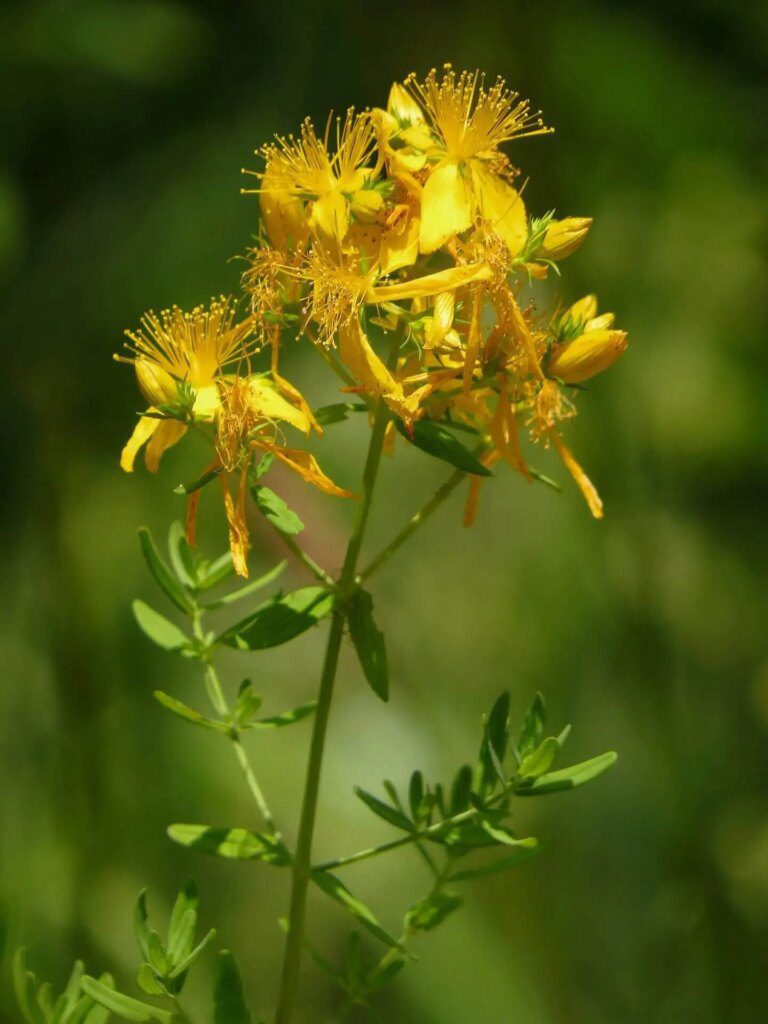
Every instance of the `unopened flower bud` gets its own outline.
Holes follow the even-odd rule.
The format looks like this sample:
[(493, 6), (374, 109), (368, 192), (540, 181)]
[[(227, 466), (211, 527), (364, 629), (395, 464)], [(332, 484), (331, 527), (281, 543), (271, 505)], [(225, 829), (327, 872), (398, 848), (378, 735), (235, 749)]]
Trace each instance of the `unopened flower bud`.
[(151, 406), (156, 406), (171, 402), (177, 397), (177, 383), (169, 373), (152, 360), (140, 356), (135, 359), (135, 371), (139, 388), (143, 396)]
[(536, 254), (540, 258), (555, 260), (563, 259), (576, 251), (582, 243), (592, 224), (592, 218), (578, 217), (569, 217), (558, 221), (552, 221)]
[(358, 221), (365, 223), (374, 223), (384, 207), (384, 199), (381, 193), (372, 189), (362, 189), (354, 192), (351, 202), (351, 211)]
[(424, 116), (418, 104), (404, 87), (398, 83), (394, 83), (391, 88), (388, 99), (387, 112), (395, 118), (399, 123), (416, 124), (424, 121)]
[(558, 378), (567, 384), (575, 384), (587, 380), (611, 366), (627, 348), (627, 336), (625, 331), (608, 329), (590, 330), (573, 340), (554, 348), (547, 366), (547, 372), (549, 376)]
[(586, 323), (596, 317), (597, 313), (597, 297), (593, 294), (589, 294), (576, 302), (565, 312), (564, 317), (576, 322)]

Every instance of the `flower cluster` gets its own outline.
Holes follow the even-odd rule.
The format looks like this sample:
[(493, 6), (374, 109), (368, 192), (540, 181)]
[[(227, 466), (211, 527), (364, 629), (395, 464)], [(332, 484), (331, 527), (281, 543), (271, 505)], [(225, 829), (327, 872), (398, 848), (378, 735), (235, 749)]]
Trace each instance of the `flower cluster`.
[[(248, 484), (264, 457), (276, 458), (328, 494), (355, 497), (332, 482), (308, 452), (288, 445), (288, 431), (324, 433), (305, 398), (279, 373), (280, 346), (286, 338), (308, 338), (350, 391), (372, 407), (383, 400), (390, 414), (389, 439), (396, 425), (407, 439), (423, 420), (474, 433), (477, 459), (487, 468), (502, 460), (528, 480), (532, 479), (521, 439), (555, 448), (597, 518), (603, 515), (599, 495), (562, 438), (562, 423), (574, 415), (573, 395), (582, 383), (612, 364), (626, 347), (626, 333), (613, 328), (613, 314), (598, 314), (595, 296), (542, 311), (534, 302), (534, 286), (581, 245), (592, 223), (588, 217), (529, 216), (517, 183), (519, 173), (501, 147), (516, 140), (550, 132), (538, 114), (500, 79), (490, 86), (479, 72), (458, 74), (448, 67), (392, 86), (387, 106), (330, 119), (321, 135), (307, 119), (296, 136), (280, 137), (260, 148), (261, 167), (250, 171), (260, 203), (263, 230), (248, 255), (242, 282), (247, 301), (240, 316), (232, 299), (217, 299), (206, 309), (148, 314), (128, 344), (141, 392), (149, 403), (123, 452), (122, 465), (128, 471), (144, 443), (146, 466), (155, 471), (162, 454), (192, 426), (209, 433), (216, 452), (204, 475), (221, 481), (236, 568), (245, 575), (248, 538), (244, 507)], [(482, 476), (472, 477), (464, 522), (473, 521)], [(193, 536), (197, 490), (190, 496), (189, 535)], [(268, 371), (253, 368), (262, 352), (268, 354)], [(237, 479), (235, 498), (226, 480)]]

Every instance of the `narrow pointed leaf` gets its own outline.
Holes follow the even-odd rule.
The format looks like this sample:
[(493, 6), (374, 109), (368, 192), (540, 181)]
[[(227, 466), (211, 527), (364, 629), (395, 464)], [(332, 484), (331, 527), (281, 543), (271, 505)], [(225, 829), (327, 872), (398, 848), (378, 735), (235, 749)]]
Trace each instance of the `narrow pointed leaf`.
[(456, 882), (469, 881), (499, 873), (512, 869), (525, 862), (540, 852), (541, 846), (520, 846), (512, 853), (488, 864), (454, 873), (448, 877), (447, 882)]
[(518, 796), (538, 796), (575, 788), (599, 776), (613, 765), (617, 759), (617, 754), (613, 752), (608, 752), (589, 760), (567, 768), (541, 775), (531, 783), (522, 783), (515, 791)]
[(91, 977), (86, 975), (82, 980), (82, 989), (102, 1006), (128, 1021), (139, 1022), (159, 1021), (163, 1024), (171, 1024), (173, 1017), (172, 1013), (150, 1005), (117, 992)]
[(500, 844), (512, 847), (535, 848), (538, 844), (538, 840), (533, 837), (528, 837), (521, 839), (517, 838), (509, 829), (502, 825), (493, 823), (487, 819), (483, 819), (480, 824), (483, 830), (496, 842)]
[(314, 410), (314, 416), (318, 424), (322, 426), (326, 426), (341, 422), (347, 419), (350, 413), (361, 412), (365, 412), (369, 409), (365, 404), (353, 403), (336, 403), (330, 405), (324, 406)]
[(266, 717), (249, 723), (246, 727), (254, 729), (269, 729), (278, 728), (291, 725), (311, 715), (317, 709), (317, 701), (313, 701), (306, 704), (279, 714), (278, 715)]
[(533, 752), (524, 757), (519, 766), (518, 771), (519, 778), (524, 780), (537, 778), (547, 772), (552, 765), (560, 750), (560, 744), (557, 738), (547, 736)]
[(228, 605), (247, 597), (275, 580), (283, 572), (288, 562), (283, 560), (262, 576), (231, 592), (215, 600), (203, 603), (205, 610), (210, 610)]
[(167, 546), (172, 569), (182, 584), (194, 590), (198, 585), (198, 572), (201, 562), (201, 558), (197, 551), (188, 544), (183, 524), (177, 520), (170, 525)]
[(224, 723), (205, 716), (162, 691), (156, 690), (153, 694), (156, 700), (164, 707), (182, 719), (208, 729), (225, 733), (228, 731), (228, 726)]
[(542, 693), (537, 692), (524, 719), (517, 745), (518, 755), (522, 759), (538, 747), (543, 737), (546, 715), (546, 707)]
[(313, 881), (328, 895), (337, 902), (362, 923), (365, 928), (380, 941), (391, 948), (401, 948), (397, 940), (383, 928), (369, 908), (353, 895), (337, 877), (325, 871), (313, 871), (312, 876)]
[(467, 447), (460, 442), (450, 430), (436, 422), (428, 419), (422, 419), (416, 422), (411, 435), (401, 420), (395, 418), (395, 424), (399, 432), (413, 445), (431, 455), (465, 472), (485, 477), (492, 476), (491, 471), (479, 461)]
[(181, 893), (176, 902), (169, 927), (168, 936), (168, 959), (171, 966), (176, 966), (188, 956), (194, 945), (194, 939), (197, 922), (197, 901), (191, 902), (184, 901), (181, 906), (185, 908), (182, 912), (179, 902), (182, 898)]
[(176, 965), (170, 972), (169, 977), (176, 978), (185, 973), (189, 968), (200, 956), (215, 938), (217, 933), (215, 929), (211, 929), (196, 947), (189, 952), (187, 956)]
[(403, 813), (361, 788), (355, 787), (355, 795), (375, 814), (384, 820), (398, 828), (410, 833), (414, 833), (414, 825)]
[(278, 866), (284, 866), (290, 863), (290, 855), (282, 842), (274, 837), (240, 828), (213, 827), (204, 825), (182, 824), (173, 824), (167, 830), (170, 838), (181, 845), (224, 858), (241, 860), (256, 859)]
[(252, 614), (227, 630), (216, 641), (242, 650), (253, 650), (266, 649), (284, 644), (312, 627), (332, 611), (334, 595), (323, 587), (305, 587), (285, 595), (276, 597), (262, 605)]
[(141, 630), (155, 644), (163, 649), (170, 651), (177, 651), (191, 647), (191, 640), (182, 630), (159, 613), (140, 600), (135, 600), (132, 606), (135, 618)]
[(35, 999), (36, 991), (36, 982), (35, 975), (26, 969), (26, 952), (25, 948), (18, 948), (14, 956), (13, 971), (13, 978), (14, 990), (18, 1006), (27, 1024), (45, 1024), (45, 1019)]
[(347, 610), (347, 615), (351, 637), (366, 679), (376, 695), (385, 702), (389, 700), (389, 681), (386, 648), (383, 634), (377, 627), (373, 618), (373, 599), (369, 592), (359, 588), (350, 600)]
[(150, 935), (150, 930), (148, 922), (148, 915), (146, 903), (146, 888), (140, 892), (134, 910), (134, 926), (135, 936), (144, 960), (149, 960), (150, 955), (149, 951)]
[(182, 584), (170, 570), (159, 554), (153, 539), (148, 529), (143, 527), (138, 530), (142, 553), (147, 564), (157, 583), (179, 610), (189, 615), (194, 609), (193, 602)]
[(137, 983), (144, 993), (155, 996), (160, 996), (164, 995), (164, 990), (157, 980), (155, 972), (151, 964), (145, 962), (141, 966), (137, 974)]
[(304, 528), (304, 524), (297, 514), (292, 510), (282, 498), (269, 488), (262, 485), (253, 485), (251, 489), (251, 493), (258, 508), (270, 523), (281, 532), (290, 535), (300, 534)]
[(200, 590), (207, 590), (222, 582), (234, 573), (234, 567), (232, 559), (231, 552), (227, 551), (221, 556), (209, 564), (204, 570), (200, 572), (198, 585)]
[(251, 1016), (245, 1002), (241, 977), (235, 960), (231, 952), (223, 949), (218, 955), (216, 966), (214, 986), (214, 1024), (250, 1024)]
[(429, 931), (435, 928), (460, 907), (462, 902), (461, 897), (456, 894), (448, 892), (438, 892), (419, 901), (406, 913), (406, 924), (412, 929), (424, 931)]

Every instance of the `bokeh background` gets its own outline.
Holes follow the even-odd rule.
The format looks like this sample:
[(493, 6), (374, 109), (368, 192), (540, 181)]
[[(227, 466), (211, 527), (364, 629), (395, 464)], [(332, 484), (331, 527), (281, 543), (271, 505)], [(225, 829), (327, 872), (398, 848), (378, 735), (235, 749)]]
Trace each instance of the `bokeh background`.
[[(593, 289), (631, 335), (630, 352), (584, 396), (570, 436), (607, 502), (607, 519), (596, 525), (556, 462), (539, 462), (567, 485), (561, 496), (501, 473), (485, 488), (477, 526), (462, 531), (458, 495), (374, 583), (378, 617), (389, 638), (394, 697), (386, 709), (369, 693), (347, 651), (333, 717), (317, 850), (331, 856), (390, 835), (354, 798), (351, 785), (405, 780), (415, 766), (438, 779), (475, 753), (481, 715), (505, 686), (520, 716), (535, 690), (545, 690), (555, 724), (573, 721), (572, 760), (618, 748), (619, 766), (590, 788), (521, 806), (519, 828), (552, 841), (545, 857), (476, 885), (463, 912), (420, 944), (421, 963), (406, 970), (381, 1005), (382, 1019), (400, 1024), (716, 1024), (748, 1024), (768, 1017), (768, 674), (766, 340), (768, 7), (722, 0), (397, 2), (229, 3), (108, 0), (16, 0), (0, 14), (0, 287), (2, 291), (2, 685), (0, 689), (0, 924), (4, 954), (0, 1022), (19, 1021), (8, 988), (8, 951), (24, 940), (41, 975), (60, 983), (76, 954), (133, 990), (132, 903), (143, 885), (160, 915), (189, 873), (201, 884), (205, 919), (239, 955), (255, 1012), (269, 1014), (276, 986), (287, 878), (263, 866), (214, 861), (171, 846), (163, 831), (171, 820), (251, 825), (253, 813), (227, 745), (172, 718), (151, 700), (158, 685), (193, 703), (204, 698), (194, 667), (157, 652), (137, 631), (128, 604), (137, 595), (156, 600), (135, 542), (142, 522), (161, 534), (183, 509), (172, 487), (196, 475), (202, 453), (191, 443), (168, 455), (159, 478), (121, 475), (116, 459), (139, 407), (131, 372), (110, 362), (123, 331), (151, 306), (193, 304), (238, 286), (236, 261), (257, 226), (257, 201), (239, 196), (240, 172), (260, 142), (326, 110), (383, 103), (391, 79), (444, 62), (500, 73), (541, 107), (558, 134), (515, 146), (531, 210), (595, 216), (594, 230), (580, 253), (564, 264), (563, 296), (570, 301)], [(314, 696), (323, 628), (280, 650), (226, 661), (231, 683), (249, 673), (274, 711)], [(445, 476), (439, 464), (402, 446), (385, 468), (369, 542), (374, 550)], [(306, 724), (253, 745), (265, 786), (292, 836), (308, 737)], [(347, 870), (345, 879), (396, 930), (399, 910), (427, 884), (418, 861), (405, 854)], [(306, 546), (330, 567), (339, 564), (350, 509), (277, 475), (276, 484), (308, 523)], [(322, 457), (337, 480), (355, 486), (364, 432), (349, 422), (334, 428)], [(318, 405), (335, 398), (335, 386), (306, 345), (296, 345), (284, 365)], [(323, 898), (313, 901), (312, 939), (340, 957), (349, 922)], [(316, 972), (308, 972), (302, 1020), (337, 1021), (335, 996)], [(219, 510), (204, 502), (204, 538), (212, 553), (226, 544)], [(279, 555), (273, 538), (259, 530), (254, 565), (266, 569)], [(207, 1021), (205, 971), (190, 1004)]]

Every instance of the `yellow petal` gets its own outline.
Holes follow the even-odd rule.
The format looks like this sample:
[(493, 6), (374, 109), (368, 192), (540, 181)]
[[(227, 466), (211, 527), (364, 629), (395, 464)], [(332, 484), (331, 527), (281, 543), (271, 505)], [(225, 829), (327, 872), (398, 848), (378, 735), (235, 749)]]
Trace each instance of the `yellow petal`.
[(584, 328), (585, 333), (591, 331), (603, 329), (608, 329), (612, 328), (615, 320), (615, 313), (606, 313), (595, 317), (587, 321)]
[(452, 267), (445, 270), (400, 283), (369, 288), (365, 296), (365, 302), (370, 303), (396, 301), (411, 298), (436, 296), (442, 292), (454, 290), (475, 282), (490, 279), (492, 275), (491, 267), (486, 263), (483, 262)]
[(249, 399), (252, 410), (259, 416), (267, 420), (287, 422), (307, 435), (311, 426), (310, 421), (305, 412), (293, 405), (282, 396), (273, 384), (264, 378), (252, 377), (249, 381)]
[(383, 398), (387, 405), (408, 425), (412, 424), (418, 410), (418, 399), (411, 399), (406, 396), (402, 386), (391, 373), (372, 348), (357, 318), (339, 329), (339, 353), (343, 362), (366, 393)]
[(121, 452), (120, 464), (122, 469), (127, 472), (133, 472), (135, 459), (140, 449), (152, 436), (163, 421), (153, 417), (143, 416), (138, 421), (130, 438)]
[(305, 416), (309, 424), (322, 437), (324, 430), (316, 420), (309, 404), (300, 391), (286, 379), (280, 375), (277, 369), (277, 349), (276, 345), (273, 349), (272, 362), (272, 377), (280, 393), (296, 408)]
[(426, 347), (434, 347), (440, 344), (452, 328), (455, 304), (455, 297), (454, 292), (442, 292), (436, 296), (433, 316), (429, 318), (425, 327), (425, 341)]
[(289, 189), (285, 188), (280, 177), (270, 172), (269, 165), (261, 181), (260, 204), (261, 213), (268, 239), (274, 248), (284, 250), (303, 245), (307, 241), (308, 233), (303, 204), (300, 199), (292, 195)]
[(419, 241), (420, 221), (418, 215), (411, 215), (404, 224), (387, 230), (383, 233), (379, 255), (379, 269), (382, 276), (392, 274), (397, 270), (412, 266), (418, 257), (419, 253)]
[(575, 339), (555, 348), (547, 365), (548, 376), (556, 377), (569, 384), (579, 383), (592, 377), (611, 366), (627, 348), (627, 336), (625, 331), (606, 329), (590, 330)]
[(306, 451), (302, 450), (284, 448), (259, 441), (260, 446), (272, 452), (277, 458), (307, 481), (323, 492), (334, 496), (350, 498), (358, 498), (355, 494), (339, 487), (322, 471), (314, 455)]
[(522, 198), (514, 188), (496, 174), (486, 168), (482, 161), (476, 160), (472, 162), (472, 172), (476, 203), (481, 217), (490, 224), (493, 231), (501, 240), (513, 256), (521, 251), (527, 238), (527, 220), (525, 208)]
[(157, 421), (160, 425), (154, 432), (145, 451), (145, 463), (148, 470), (154, 473), (158, 470), (161, 457), (166, 450), (176, 444), (187, 431), (187, 425), (176, 420), (168, 419)]
[(423, 253), (432, 253), (453, 237), (471, 227), (473, 219), (467, 178), (457, 163), (446, 163), (432, 171), (423, 190), (422, 197), (420, 233), (420, 248)]
[(342, 241), (346, 235), (349, 227), (349, 205), (340, 191), (331, 191), (322, 196), (312, 204), (309, 221), (311, 228), (322, 236)]
[(221, 399), (218, 384), (214, 383), (198, 388), (195, 392), (195, 396), (193, 406), (193, 411), (195, 419), (210, 422), (215, 418), (216, 413), (221, 405)]

